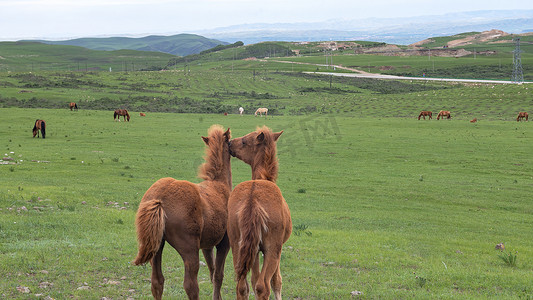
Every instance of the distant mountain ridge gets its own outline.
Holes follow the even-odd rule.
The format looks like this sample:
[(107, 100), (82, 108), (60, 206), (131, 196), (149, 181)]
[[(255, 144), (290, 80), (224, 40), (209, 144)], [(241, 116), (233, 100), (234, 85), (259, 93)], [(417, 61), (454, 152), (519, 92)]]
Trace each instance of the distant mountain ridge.
[(339, 41), (363, 41), (384, 42), (390, 44), (407, 45), (433, 37), (442, 36), (449, 36), (466, 32), (480, 32), (496, 29), (512, 34), (518, 34), (533, 31), (533, 10), (505, 10), (501, 11), (485, 10), (428, 16), (393, 18), (372, 18), (348, 20), (336, 19), (320, 22), (280, 23), (266, 23), (244, 24), (198, 31), (194, 33), (183, 33), (171, 35), (151, 35), (143, 37), (118, 37), (82, 38), (60, 41), (39, 40), (38, 42), (49, 44), (78, 46), (95, 50), (119, 50), (123, 49), (161, 52), (181, 56), (196, 54), (220, 45), (226, 45), (240, 40), (246, 44), (252, 44), (269, 41), (307, 42), (332, 40)]
[(205, 50), (210, 49), (218, 45), (226, 45), (230, 43), (208, 38), (194, 34), (179, 34), (168, 36), (152, 35), (140, 38), (122, 37), (92, 38), (82, 38), (60, 41), (53, 41), (41, 40), (35, 41), (47, 44), (78, 46), (95, 50), (104, 50), (108, 51), (117, 50), (127, 50), (150, 51), (167, 53), (180, 56), (186, 56), (192, 54), (198, 53)]
[(402, 18), (372, 18), (348, 20), (336, 19), (320, 22), (294, 23), (284, 23), (268, 24), (264, 23), (236, 25), (197, 32), (199, 34), (213, 38), (228, 41), (235, 41), (240, 40), (247, 44), (265, 41), (293, 41), (362, 40), (407, 45), (430, 37), (452, 35), (464, 32), (476, 31), (480, 32), (497, 28), (503, 31), (516, 34), (530, 32), (533, 28), (533, 10), (504, 10), (500, 11), (486, 10), (437, 15)]

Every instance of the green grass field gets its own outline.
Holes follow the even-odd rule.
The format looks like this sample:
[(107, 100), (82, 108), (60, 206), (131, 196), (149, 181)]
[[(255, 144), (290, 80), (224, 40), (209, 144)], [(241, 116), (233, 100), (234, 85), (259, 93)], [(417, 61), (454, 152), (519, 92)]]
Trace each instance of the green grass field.
[[(361, 292), (360, 298), (398, 299), (415, 298), (471, 299), (503, 298), (530, 299), (533, 295), (532, 281), (533, 247), (531, 190), (533, 185), (533, 134), (531, 123), (513, 121), (514, 111), (473, 124), (468, 122), (467, 107), (481, 111), (508, 109), (530, 105), (527, 86), (497, 86), (498, 93), (512, 93), (514, 103), (492, 107), (494, 100), (474, 101), (497, 92), (486, 86), (462, 87), (452, 92), (465, 94), (464, 100), (457, 103), (456, 109), (466, 113), (448, 121), (417, 121), (412, 114), (421, 102), (403, 106), (399, 95), (376, 95), (376, 108), (363, 108), (363, 112), (375, 111), (388, 101), (398, 101), (398, 117), (340, 113), (274, 116), (267, 119), (245, 115), (150, 113), (143, 119), (133, 110), (131, 122), (113, 122), (110, 111), (53, 109), (1, 108), (0, 145), (3, 157), (12, 157), (17, 163), (0, 165), (0, 267), (3, 277), (0, 286), (0, 297), (12, 299), (52, 298), (97, 299), (105, 297), (116, 299), (150, 299), (150, 267), (135, 267), (130, 264), (137, 251), (134, 216), (142, 195), (156, 179), (167, 176), (198, 182), (195, 171), (202, 161), (203, 143), (201, 137), (214, 122), (230, 128), (234, 137), (241, 136), (264, 124), (277, 131), (284, 130), (278, 145), (280, 172), (278, 183), (290, 207), (294, 226), (293, 234), (284, 247), (282, 258), (283, 294), (286, 299), (349, 299), (355, 291)], [(167, 245), (163, 259), (163, 271), (166, 278), (164, 297), (171, 299), (186, 298), (182, 287), (183, 265), (177, 253)], [(227, 300), (235, 297), (231, 253), (227, 260), (222, 294)], [(250, 168), (234, 158), (232, 164), (234, 185), (250, 178)], [(199, 275), (201, 299), (210, 298), (211, 290), (207, 268), (202, 266)], [(36, 118), (47, 120), (47, 139), (31, 138), (31, 129)], [(504, 242), (507, 254), (516, 255), (515, 265), (500, 258), (495, 245)], [(415, 92), (401, 97), (418, 99), (415, 95), (422, 92)]]
[(128, 71), (146, 69), (165, 66), (169, 59), (176, 57), (168, 53), (130, 50), (100, 51), (76, 46), (56, 45), (50, 45), (34, 42), (0, 42), (0, 72), (26, 72), (49, 71), (106, 71), (110, 70), (119, 71)]
[(348, 114), (359, 116), (404, 117), (416, 117), (421, 110), (451, 110), (454, 118), (471, 119), (475, 117), (486, 120), (512, 120), (519, 111), (527, 111), (531, 104), (532, 91), (529, 84), (469, 84), (446, 82), (406, 81), (390, 81), (370, 79), (333, 77), (278, 70), (280, 63), (252, 61), (239, 61), (232, 65), (232, 62), (203, 64), (191, 66), (189, 71), (177, 70), (157, 72), (48, 72), (0, 73), (0, 107), (41, 108), (66, 108), (69, 102), (76, 101), (81, 109), (112, 110), (119, 108), (146, 112), (235, 113), (240, 105), (249, 113), (265, 105), (273, 115), (299, 115), (319, 113)]

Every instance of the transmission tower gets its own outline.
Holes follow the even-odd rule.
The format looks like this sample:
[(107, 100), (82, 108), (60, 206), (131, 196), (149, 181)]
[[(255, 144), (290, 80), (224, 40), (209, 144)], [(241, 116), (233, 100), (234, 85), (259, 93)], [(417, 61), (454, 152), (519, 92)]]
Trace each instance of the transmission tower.
[(513, 51), (514, 55), (513, 60), (513, 70), (512, 77), (511, 81), (514, 83), (523, 83), (523, 71), (521, 61), (520, 39), (521, 38), (516, 38), (512, 40), (516, 41), (515, 42), (515, 50)]

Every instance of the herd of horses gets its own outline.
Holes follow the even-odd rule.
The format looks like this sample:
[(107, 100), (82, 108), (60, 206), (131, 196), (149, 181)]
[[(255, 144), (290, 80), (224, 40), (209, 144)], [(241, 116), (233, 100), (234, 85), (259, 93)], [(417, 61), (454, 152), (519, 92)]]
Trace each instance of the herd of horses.
[[(442, 110), (438, 113), (437, 118), (438, 121), (441, 117), (443, 120), (446, 116), (447, 119), (451, 119), (451, 113), (450, 111), (446, 111)], [(432, 111), (421, 111), (418, 117), (418, 120), (420, 120), (422, 116), (423, 117), (424, 121), (426, 116), (430, 119), (432, 119)]]
[[(213, 299), (221, 299), (221, 287), (224, 275), (224, 265), (228, 251), (232, 249), (235, 274), (237, 299), (248, 299), (250, 288), (247, 281), (247, 274), (252, 270), (251, 283), (256, 299), (269, 299), (272, 288), (276, 300), (281, 298), (282, 280), (280, 269), (282, 246), (291, 235), (292, 225), (289, 208), (276, 183), (278, 172), (278, 162), (276, 152), (276, 143), (282, 132), (275, 133), (265, 126), (242, 137), (231, 139), (230, 129), (225, 130), (219, 125), (214, 125), (209, 128), (207, 137), (202, 137), (206, 146), (204, 158), (205, 162), (199, 167), (198, 176), (204, 180), (198, 184), (167, 177), (158, 180), (147, 190), (142, 199), (136, 217), (136, 226), (139, 249), (133, 264), (142, 265), (149, 262), (152, 268), (151, 283), (152, 296), (156, 299), (162, 299), (164, 284), (164, 278), (161, 267), (163, 248), (167, 241), (180, 255), (184, 263), (184, 287), (189, 299), (199, 299), (199, 290), (197, 278), (199, 267), (199, 251), (202, 250), (213, 286)], [(252, 170), (252, 180), (240, 183), (232, 190), (231, 155), (250, 165)], [(263, 264), (260, 271), (260, 251), (263, 255)], [(216, 247), (216, 258), (213, 254)]]
[[(39, 137), (39, 131), (41, 132), (42, 138), (45, 138), (46, 132), (45, 134), (45, 129), (46, 125), (44, 120), (37, 119), (32, 130), (33, 132), (33, 137)], [(130, 121), (130, 116), (129, 112), (125, 109), (115, 109), (114, 112), (114, 120), (120, 122), (120, 119), (122, 116), (124, 121)], [(258, 113), (261, 116), (265, 115), (266, 118), (268, 112), (268, 108), (258, 108), (255, 113), (256, 117)], [(78, 110), (78, 106), (76, 102), (69, 102), (69, 108), (71, 111)], [(244, 111), (244, 107), (239, 107), (239, 113), (242, 117)], [(147, 115), (141, 112), (139, 115), (140, 117), (144, 117)], [(224, 114), (227, 115), (227, 113)]]
[[(246, 275), (251, 271), (251, 286), (257, 299), (269, 299), (272, 289), (276, 300), (281, 299), (282, 279), (280, 269), (282, 246), (291, 236), (292, 224), (290, 210), (276, 182), (278, 176), (277, 141), (283, 132), (272, 132), (270, 128), (264, 126), (244, 136), (231, 139), (230, 129), (225, 130), (219, 125), (214, 125), (209, 128), (207, 136), (202, 138), (206, 146), (203, 164), (199, 167), (198, 176), (204, 180), (198, 184), (168, 177), (157, 180), (145, 193), (140, 202), (135, 221), (138, 244), (138, 251), (133, 265), (143, 265), (149, 262), (152, 268), (151, 289), (154, 299), (162, 299), (165, 280), (162, 271), (162, 256), (165, 243), (169, 243), (180, 255), (184, 263), (184, 287), (189, 299), (199, 299), (199, 289), (197, 277), (200, 264), (199, 255), (200, 249), (205, 259), (213, 286), (213, 299), (220, 299), (226, 258), (231, 248), (235, 274), (237, 299), (248, 299), (250, 290)], [(232, 177), (230, 160), (232, 156), (251, 166), (251, 180), (239, 183), (232, 191)], [(46, 135), (46, 122), (37, 118), (33, 128), (33, 138), (41, 133), (43, 140)], [(116, 109), (114, 113), (114, 121), (123, 116), (125, 121), (131, 120), (127, 109)], [(436, 119), (452, 118), (450, 111), (440, 111)], [(528, 112), (519, 112), (516, 121), (528, 120)], [(432, 111), (421, 111), (418, 120), (422, 117), (432, 119)], [(266, 115), (269, 109), (259, 108), (255, 114)], [(71, 110), (79, 108), (73, 101), (69, 106)], [(469, 122), (477, 122), (476, 117)], [(263, 259), (262, 267), (260, 261), (261, 255)]]
[[(442, 110), (438, 113), (437, 118), (437, 120), (446, 118), (447, 119), (451, 119), (451, 112)], [(419, 121), (422, 117), (425, 121), (426, 117), (428, 117), (428, 119), (432, 119), (432, 111), (421, 111), (419, 115), (418, 114), (418, 119)], [(519, 112), (519, 113), (516, 119), (517, 121), (521, 121), (525, 119), (525, 121), (528, 121), (528, 113), (526, 112)], [(469, 121), (473, 123), (477, 122), (477, 118), (475, 118)]]

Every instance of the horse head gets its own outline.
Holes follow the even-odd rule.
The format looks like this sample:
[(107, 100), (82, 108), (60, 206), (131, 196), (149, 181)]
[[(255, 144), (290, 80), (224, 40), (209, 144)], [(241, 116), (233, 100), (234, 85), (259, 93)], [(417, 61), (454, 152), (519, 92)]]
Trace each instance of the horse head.
[(277, 175), (278, 164), (276, 156), (276, 143), (279, 137), (284, 131), (272, 132), (270, 128), (264, 126), (242, 137), (232, 139), (229, 144), (229, 153), (233, 156), (252, 166), (253, 179), (263, 179), (270, 180), (275, 182)]

